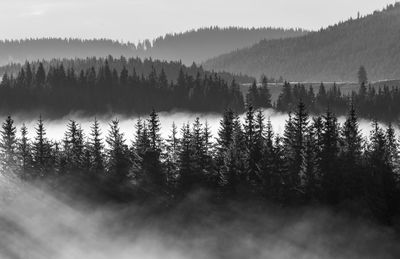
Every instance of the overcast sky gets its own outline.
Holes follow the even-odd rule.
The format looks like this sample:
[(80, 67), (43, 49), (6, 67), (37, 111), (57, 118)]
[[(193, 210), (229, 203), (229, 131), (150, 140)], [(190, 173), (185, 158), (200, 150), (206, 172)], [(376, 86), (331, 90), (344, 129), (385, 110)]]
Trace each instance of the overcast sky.
[(179, 32), (194, 28), (209, 26), (227, 26), (258, 27), (262, 26), (285, 27), (300, 27), (308, 29), (317, 29), (356, 16), (358, 11), (362, 14), (367, 14), (396, 1), (385, 0), (199, 0), (195, 1), (191, 0), (1, 0), (0, 11), (0, 39), (16, 39), (30, 37), (69, 37), (92, 38), (109, 38), (135, 42), (142, 39), (151, 38), (171, 32)]

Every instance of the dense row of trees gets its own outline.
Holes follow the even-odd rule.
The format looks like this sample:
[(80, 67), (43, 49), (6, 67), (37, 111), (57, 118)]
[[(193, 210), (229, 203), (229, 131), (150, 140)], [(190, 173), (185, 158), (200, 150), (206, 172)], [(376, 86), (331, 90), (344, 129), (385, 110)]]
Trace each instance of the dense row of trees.
[[(300, 100), (305, 103), (310, 112), (317, 114), (324, 112), (327, 108), (339, 115), (346, 115), (346, 108), (351, 101), (357, 109), (360, 117), (370, 119), (377, 119), (388, 122), (397, 122), (400, 116), (400, 91), (399, 87), (391, 87), (385, 86), (377, 88), (370, 85), (367, 86), (365, 82), (361, 82), (361, 85), (358, 91), (354, 91), (348, 95), (343, 94), (338, 86), (335, 83), (332, 88), (327, 89), (322, 83), (316, 93), (312, 87), (307, 87), (301, 84), (293, 85), (286, 82), (278, 99), (275, 106), (277, 110), (287, 112), (292, 111)], [(366, 80), (365, 75), (362, 80)]]
[[(69, 59), (66, 58), (62, 59), (36, 60), (29, 63), (32, 68), (38, 68), (41, 62), (46, 72), (52, 67), (62, 66), (66, 69), (71, 68), (77, 72), (93, 68), (97, 71), (107, 62), (111, 70), (116, 70), (119, 74), (124, 68), (131, 72), (134, 70), (139, 75), (143, 74), (148, 75), (154, 68), (158, 74), (163, 69), (169, 80), (176, 82), (179, 75), (180, 70), (194, 78), (198, 73), (202, 76), (214, 74), (213, 72), (207, 71), (200, 66), (193, 63), (189, 66), (183, 65), (181, 61), (168, 61), (149, 58), (142, 59), (137, 57), (135, 58), (127, 58), (124, 56), (117, 56), (118, 58), (109, 55), (105, 58), (99, 57), (93, 57)], [(217, 75), (230, 84), (234, 78), (236, 82), (243, 84), (252, 82), (254, 78), (244, 75), (238, 74), (236, 75), (224, 72), (218, 72)], [(11, 63), (10, 64), (0, 67), (0, 75), (6, 74), (16, 76), (27, 63)]]
[[(163, 111), (178, 109), (206, 112), (222, 112), (225, 108), (230, 107), (236, 111), (242, 111), (244, 107), (244, 102), (239, 86), (232, 76), (230, 83), (221, 78), (225, 75), (206, 72), (197, 67), (188, 68), (178, 63), (153, 62), (147, 59), (143, 64), (139, 59), (126, 60), (123, 58), (116, 60), (111, 57), (107, 59), (92, 59), (82, 63), (78, 61), (71, 63), (70, 67), (65, 67), (63, 63), (49, 64), (37, 63), (37, 66), (28, 63), (20, 69), (16, 76), (5, 74), (0, 85), (0, 106), (3, 112), (8, 112), (40, 110), (57, 115), (67, 114), (72, 111), (82, 111), (92, 113), (104, 113), (109, 111), (122, 113), (133, 112), (138, 113), (149, 112), (153, 107)], [(136, 67), (146, 68), (147, 74), (137, 72)], [(176, 73), (176, 77), (170, 79), (167, 75)]]
[(78, 123), (70, 121), (63, 140), (58, 142), (47, 139), (43, 120), (39, 119), (36, 129), (36, 137), (32, 140), (28, 139), (26, 126), (21, 127), (20, 138), (11, 116), (2, 124), (0, 144), (1, 166), (3, 174), (15, 174), (28, 181), (50, 180), (56, 186), (74, 186), (65, 182), (68, 178), (87, 185), (77, 191), (84, 191), (90, 188), (98, 188), (114, 198), (126, 199), (142, 197), (162, 197), (169, 202), (198, 189), (208, 189), (218, 199), (265, 199), (282, 205), (321, 204), (351, 208), (363, 214), (371, 215), (387, 223), (391, 223), (392, 218), (399, 213), (399, 143), (391, 125), (385, 130), (374, 120), (369, 139), (364, 139), (359, 130), (355, 110), (351, 107), (344, 125), (339, 125), (332, 111), (328, 111), (322, 116), (310, 118), (304, 104), (300, 103), (293, 114), (289, 115), (283, 136), (276, 135), (269, 120), (265, 120), (263, 113), (249, 106), (243, 122), (231, 109), (224, 112), (217, 137), (211, 136), (209, 127), (198, 119), (191, 124), (184, 124), (179, 132), (174, 124), (168, 139), (161, 139), (159, 115), (153, 111), (147, 120), (138, 119), (136, 125), (134, 142), (130, 145), (120, 130), (118, 120), (112, 121), (104, 142), (98, 121), (94, 121), (89, 136), (85, 134)]

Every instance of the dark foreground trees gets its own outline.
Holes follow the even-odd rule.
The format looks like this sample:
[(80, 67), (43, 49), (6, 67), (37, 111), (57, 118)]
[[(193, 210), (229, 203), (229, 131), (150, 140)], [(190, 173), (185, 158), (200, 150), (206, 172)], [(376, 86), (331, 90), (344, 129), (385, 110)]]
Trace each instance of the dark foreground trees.
[(341, 126), (333, 113), (328, 110), (323, 116), (311, 117), (301, 102), (287, 120), (284, 135), (274, 134), (270, 120), (265, 119), (262, 113), (249, 106), (243, 122), (234, 111), (226, 110), (221, 121), (218, 133), (213, 142), (208, 125), (197, 119), (191, 124), (184, 124), (179, 132), (174, 124), (170, 136), (165, 140), (161, 138), (158, 114), (154, 110), (147, 120), (137, 120), (134, 143), (129, 143), (120, 129), (118, 120), (112, 121), (104, 140), (96, 119), (87, 138), (76, 121), (70, 121), (63, 143), (47, 140), (44, 121), (39, 118), (34, 139), (28, 140), (26, 127), (21, 128), (21, 137), (17, 138), (16, 129), (10, 116), (3, 124), (0, 144), (3, 174), (15, 174), (30, 181), (49, 181), (65, 185), (65, 179), (86, 183), (85, 188), (97, 188), (113, 198), (127, 199), (156, 197), (171, 201), (199, 189), (205, 189), (214, 194), (216, 199), (263, 199), (283, 205), (320, 204), (351, 208), (390, 224), (399, 211), (399, 148), (397, 138), (391, 124), (386, 131), (375, 121), (368, 140), (364, 140), (360, 134), (355, 109), (351, 107), (345, 123)]

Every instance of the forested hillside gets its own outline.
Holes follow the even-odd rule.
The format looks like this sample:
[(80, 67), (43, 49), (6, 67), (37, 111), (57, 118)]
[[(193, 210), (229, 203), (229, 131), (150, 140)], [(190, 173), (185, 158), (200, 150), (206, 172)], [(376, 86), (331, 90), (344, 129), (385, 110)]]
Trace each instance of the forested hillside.
[[(174, 34), (167, 34), (166, 36), (157, 38), (152, 42), (152, 47), (145, 52), (146, 55), (156, 58), (170, 60), (182, 60), (183, 63), (190, 64), (194, 61), (199, 62), (203, 62), (210, 58), (238, 49), (251, 46), (265, 39), (277, 39), (302, 36), (309, 32), (299, 29), (264, 28), (245, 28), (231, 27), (227, 28), (211, 27)], [(150, 42), (144, 43), (142, 43), (147, 46)]]
[(379, 12), (377, 11), (370, 15), (342, 22), (319, 31), (310, 33), (304, 36), (295, 38), (274, 40), (265, 40), (251, 47), (235, 51), (210, 60), (204, 64), (207, 69), (225, 70), (232, 72), (241, 72), (257, 76), (264, 74), (277, 78), (281, 76), (291, 81), (356, 81), (356, 72), (360, 65), (364, 65), (368, 71), (370, 80), (394, 79), (400, 77), (400, 43), (400, 3), (390, 6)]
[(275, 39), (299, 36), (307, 33), (306, 31), (289, 29), (289, 30), (274, 28), (257, 28), (249, 29), (232, 27), (222, 29), (217, 27), (194, 30), (176, 34), (169, 34), (159, 37), (154, 40), (145, 40), (136, 44), (132, 43), (124, 43), (107, 39), (94, 39), (90, 40), (74, 39), (47, 38), (15, 40), (6, 40), (0, 41), (0, 65), (4, 65), (11, 62), (18, 63), (22, 63), (26, 61), (34, 61), (40, 59), (101, 57), (109, 55), (117, 56), (136, 57), (152, 57), (153, 59), (182, 60), (186, 65), (190, 65), (194, 62), (200, 62), (221, 54), (230, 52), (230, 51), (252, 45), (264, 39)]

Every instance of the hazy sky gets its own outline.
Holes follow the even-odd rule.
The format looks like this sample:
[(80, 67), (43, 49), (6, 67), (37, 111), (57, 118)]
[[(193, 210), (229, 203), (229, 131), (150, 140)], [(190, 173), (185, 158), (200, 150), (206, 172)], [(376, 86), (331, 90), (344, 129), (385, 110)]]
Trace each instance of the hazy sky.
[(318, 29), (351, 17), (356, 17), (359, 10), (361, 14), (367, 14), (396, 1), (394, 0), (254, 0), (127, 0), (1, 0), (0, 11), (0, 39), (11, 38), (15, 39), (29, 37), (59, 37), (106, 38), (135, 42), (140, 39), (151, 38), (171, 32), (179, 32), (194, 28), (217, 25), (222, 26), (229, 26), (258, 27), (262, 26), (285, 27), (300, 27), (308, 29)]

